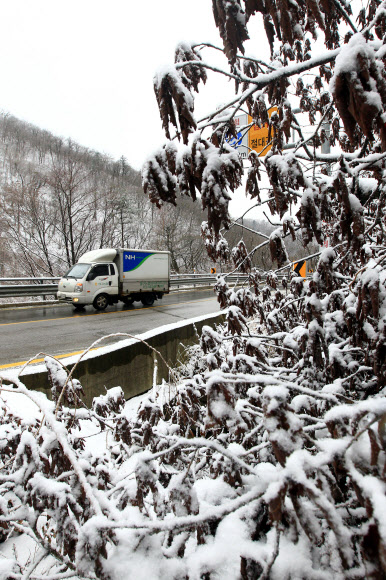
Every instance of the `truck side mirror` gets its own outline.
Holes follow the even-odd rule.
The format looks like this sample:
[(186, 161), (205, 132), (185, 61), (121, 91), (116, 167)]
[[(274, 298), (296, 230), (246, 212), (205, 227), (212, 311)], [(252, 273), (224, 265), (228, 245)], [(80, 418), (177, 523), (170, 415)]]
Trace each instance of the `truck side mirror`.
[(95, 273), (91, 271), (87, 276), (86, 280), (89, 281), (91, 281), (95, 279)]

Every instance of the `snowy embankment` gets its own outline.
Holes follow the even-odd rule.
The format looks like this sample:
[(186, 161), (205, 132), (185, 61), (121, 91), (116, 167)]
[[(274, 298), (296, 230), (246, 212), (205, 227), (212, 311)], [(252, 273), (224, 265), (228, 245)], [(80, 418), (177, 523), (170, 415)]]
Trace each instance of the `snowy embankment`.
[[(255, 357), (234, 353), (231, 341), (222, 339), (224, 329), (204, 326), (200, 344), (191, 348), (187, 363), (173, 372), (170, 382), (154, 385), (149, 393), (126, 403), (119, 386), (94, 399), (91, 410), (81, 405), (81, 383), (70, 378), (60, 362), (48, 357), (45, 363), (51, 378), (53, 401), (49, 401), (44, 394), (27, 390), (15, 375), (13, 388), (4, 384), (1, 392), (0, 441), (2, 456), (0, 484), (2, 490), (0, 568), (0, 579), (125, 578), (129, 580), (176, 578), (201, 579), (209, 570), (212, 579), (233, 580), (240, 577), (240, 568), (252, 568), (258, 573), (270, 572), (272, 580), (300, 577), (344, 579), (344, 569), (351, 569), (350, 579), (365, 573), (355, 551), (355, 530), (358, 524), (385, 527), (385, 485), (374, 473), (384, 464), (384, 453), (377, 442), (385, 439), (386, 398), (382, 396), (355, 402), (346, 398), (339, 378), (318, 392), (296, 383), (296, 371), (282, 379), (280, 369), (266, 373), (263, 367), (276, 361), (274, 339), (263, 346), (264, 336), (256, 337), (261, 326), (248, 322), (249, 346)], [(368, 516), (349, 485), (345, 501), (334, 487), (333, 473), (347, 473), (374, 511)], [(266, 361), (257, 367), (258, 356)]]

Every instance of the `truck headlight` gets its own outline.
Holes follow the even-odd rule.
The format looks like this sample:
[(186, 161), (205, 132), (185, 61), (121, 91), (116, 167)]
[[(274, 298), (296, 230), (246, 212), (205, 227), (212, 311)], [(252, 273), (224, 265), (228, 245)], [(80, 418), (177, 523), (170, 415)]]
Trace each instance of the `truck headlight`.
[(77, 283), (74, 289), (74, 292), (79, 292), (79, 293), (83, 291), (83, 284), (81, 283)]

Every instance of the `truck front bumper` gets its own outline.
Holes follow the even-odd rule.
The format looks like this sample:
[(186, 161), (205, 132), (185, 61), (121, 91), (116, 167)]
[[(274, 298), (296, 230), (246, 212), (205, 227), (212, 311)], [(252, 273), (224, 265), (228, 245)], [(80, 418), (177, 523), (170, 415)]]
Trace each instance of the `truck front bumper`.
[(83, 296), (78, 293), (71, 293), (57, 292), (57, 299), (61, 302), (69, 304), (78, 305), (83, 305), (90, 304), (89, 298), (85, 296)]

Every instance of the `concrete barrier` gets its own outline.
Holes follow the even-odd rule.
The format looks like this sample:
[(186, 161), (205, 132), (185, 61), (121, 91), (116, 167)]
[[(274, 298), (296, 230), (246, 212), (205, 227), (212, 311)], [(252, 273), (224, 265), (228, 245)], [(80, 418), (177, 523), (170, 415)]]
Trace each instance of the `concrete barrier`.
[[(73, 376), (80, 381), (85, 392), (85, 404), (90, 405), (94, 397), (105, 393), (105, 389), (117, 386), (121, 386), (127, 399), (143, 393), (151, 388), (153, 383), (154, 360), (156, 356), (158, 365), (157, 377), (159, 382), (163, 379), (167, 380), (169, 373), (167, 366), (149, 347), (139, 340), (133, 339), (126, 339), (112, 345), (99, 348), (95, 351), (91, 351), (78, 363), (79, 356), (60, 360), (69, 370), (78, 362)], [(225, 312), (179, 322), (139, 335), (138, 339), (145, 341), (160, 353), (170, 367), (175, 367), (183, 353), (185, 347), (198, 342), (198, 335), (204, 325), (214, 325), (223, 322), (225, 318)], [(41, 364), (37, 366), (28, 366), (19, 378), (28, 388), (45, 392), (49, 397), (50, 388), (46, 366)], [(2, 373), (3, 378), (16, 376), (21, 369), (13, 369)]]

